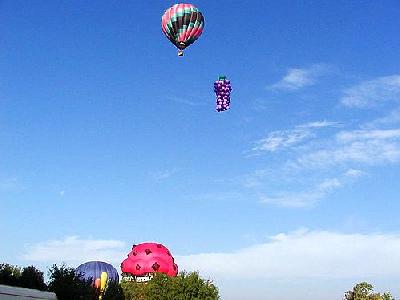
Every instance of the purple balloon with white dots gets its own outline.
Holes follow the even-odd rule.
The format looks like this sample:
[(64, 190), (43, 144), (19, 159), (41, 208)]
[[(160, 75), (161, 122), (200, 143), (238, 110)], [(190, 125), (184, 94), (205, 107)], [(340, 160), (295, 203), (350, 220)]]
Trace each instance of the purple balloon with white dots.
[(218, 80), (214, 82), (214, 91), (216, 95), (216, 111), (219, 112), (225, 111), (229, 109), (230, 107), (230, 94), (232, 89), (230, 81), (224, 76), (220, 76)]

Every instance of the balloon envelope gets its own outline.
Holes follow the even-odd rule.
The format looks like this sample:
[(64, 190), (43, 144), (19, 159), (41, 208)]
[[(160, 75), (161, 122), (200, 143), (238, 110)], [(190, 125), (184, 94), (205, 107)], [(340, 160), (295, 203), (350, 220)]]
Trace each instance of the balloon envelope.
[(218, 80), (214, 83), (214, 91), (216, 95), (216, 110), (219, 112), (225, 111), (229, 109), (230, 109), (230, 94), (232, 90), (231, 84), (229, 80), (227, 80), (225, 76), (220, 76)]
[(100, 281), (101, 285), (100, 284), (101, 290), (104, 290), (106, 286), (108, 278), (108, 276), (107, 272), (102, 271), (104, 272), (101, 273), (101, 277)]
[(169, 250), (163, 245), (158, 243), (149, 242), (147, 243), (142, 243), (134, 246), (126, 259), (122, 262), (121, 267), (122, 272), (130, 274), (134, 276), (146, 276), (146, 274), (153, 273), (157, 272), (166, 274), (169, 276), (176, 276), (178, 272), (178, 267), (173, 258)]
[(119, 281), (119, 276), (117, 270), (110, 264), (100, 261), (91, 261), (83, 264), (77, 267), (75, 271), (77, 274), (81, 274), (84, 279), (88, 280), (92, 280), (93, 284), (96, 280), (96, 279), (100, 279), (101, 277), (102, 272), (106, 272), (107, 274), (108, 279), (114, 281)]
[(178, 49), (182, 50), (184, 49), (193, 43), (199, 38), (203, 31), (204, 25), (204, 18), (201, 12), (194, 5), (190, 4), (186, 4), (180, 3), (181, 4), (176, 4), (171, 7), (167, 9), (162, 17), (162, 25), (161, 23), (162, 30), (165, 35)]
[(100, 289), (101, 285), (101, 279), (97, 278), (95, 281), (94, 285), (96, 289)]

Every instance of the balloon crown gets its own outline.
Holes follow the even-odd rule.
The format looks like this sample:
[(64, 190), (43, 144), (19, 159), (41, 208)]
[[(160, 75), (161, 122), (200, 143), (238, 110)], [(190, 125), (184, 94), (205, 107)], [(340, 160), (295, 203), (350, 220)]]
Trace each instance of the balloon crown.
[(225, 80), (226, 78), (226, 76), (222, 75), (220, 77), (219, 75), (219, 80)]

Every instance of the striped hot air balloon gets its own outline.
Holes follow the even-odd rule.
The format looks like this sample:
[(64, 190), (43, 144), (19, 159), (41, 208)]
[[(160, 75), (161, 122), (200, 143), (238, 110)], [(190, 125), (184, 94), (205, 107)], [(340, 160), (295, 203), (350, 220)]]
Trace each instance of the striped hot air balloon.
[(167, 9), (162, 17), (162, 30), (166, 36), (178, 49), (178, 56), (183, 56), (183, 50), (197, 40), (202, 33), (204, 26), (204, 18), (201, 12), (193, 4), (176, 4)]

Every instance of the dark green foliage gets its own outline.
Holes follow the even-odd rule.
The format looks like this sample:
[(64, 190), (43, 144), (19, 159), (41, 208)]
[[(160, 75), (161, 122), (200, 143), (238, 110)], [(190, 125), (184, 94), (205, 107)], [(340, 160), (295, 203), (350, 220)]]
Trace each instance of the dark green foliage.
[(16, 266), (14, 266), (7, 264), (3, 263), (1, 264), (0, 265), (0, 284), (8, 285), (13, 286), (19, 286), (20, 284), (21, 269)]
[(20, 278), (20, 286), (26, 288), (36, 289), (44, 291), (48, 288), (44, 282), (43, 272), (40, 271), (33, 266), (29, 266), (24, 268), (23, 267)]
[(49, 275), (50, 279), (48, 286), (49, 291), (54, 292), (57, 296), (57, 300), (71, 300), (86, 299), (84, 300), (98, 299), (98, 293), (95, 288), (92, 287), (92, 281), (86, 281), (79, 275), (75, 274), (75, 270), (72, 268), (68, 268), (63, 265), (60, 267), (54, 265), (49, 271)]
[[(219, 299), (218, 290), (211, 281), (202, 279), (196, 272), (190, 273), (182, 272), (176, 277), (169, 277), (162, 273), (155, 274), (154, 278), (147, 283), (139, 283), (126, 281), (118, 282), (109, 282), (102, 298), (104, 300), (211, 300), (215, 300)], [(18, 267), (7, 264), (0, 264), (0, 284), (10, 285), (42, 290), (49, 290), (57, 295), (58, 300), (97, 300), (99, 296), (99, 292), (92, 286), (92, 282), (84, 280), (79, 274), (75, 274), (75, 269), (64, 266), (53, 265), (49, 270), (49, 278), (48, 287), (44, 282), (43, 277), (43, 273), (33, 266), (29, 266), (22, 269)]]
[(346, 291), (344, 299), (347, 300), (394, 300), (394, 298), (388, 293), (381, 294), (379, 293), (373, 293), (373, 286), (370, 284), (366, 282), (362, 282), (360, 283), (355, 285), (351, 291)]
[(160, 273), (155, 274), (154, 278), (147, 283), (140, 283), (124, 281), (121, 284), (124, 291), (126, 300), (134, 300), (138, 299), (143, 300), (215, 300), (219, 299), (219, 295), (218, 290), (211, 281), (202, 279), (196, 272), (188, 273), (182, 272), (176, 277), (168, 277), (167, 275)]
[(175, 300), (175, 296), (179, 293), (177, 287), (175, 278), (169, 277), (165, 274), (159, 273), (151, 280), (146, 284), (145, 294), (147, 299), (157, 300), (166, 299), (170, 300), (174, 299)]
[(118, 282), (113, 281), (109, 281), (107, 285), (106, 289), (102, 298), (102, 300), (125, 300), (124, 292), (121, 286)]
[(7, 264), (0, 264), (0, 284), (2, 284), (27, 288), (33, 289), (44, 290), (48, 289), (44, 281), (43, 272), (37, 269), (33, 266), (29, 266), (22, 269), (18, 267)]
[(146, 299), (145, 296), (146, 285), (142, 283), (131, 282), (122, 280), (121, 285), (122, 290), (123, 288), (124, 295), (126, 300), (134, 300), (132, 299), (138, 300), (142, 300)]
[(197, 272), (187, 273), (183, 272), (177, 278), (178, 282), (177, 286), (179, 291), (177, 299), (181, 300), (188, 299), (205, 299), (210, 300), (215, 299), (219, 299), (219, 295), (217, 287), (213, 284), (211, 280), (205, 280), (201, 278)]

